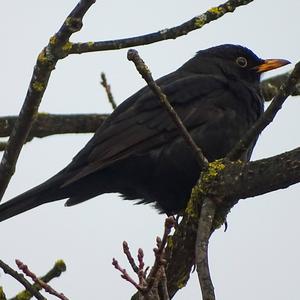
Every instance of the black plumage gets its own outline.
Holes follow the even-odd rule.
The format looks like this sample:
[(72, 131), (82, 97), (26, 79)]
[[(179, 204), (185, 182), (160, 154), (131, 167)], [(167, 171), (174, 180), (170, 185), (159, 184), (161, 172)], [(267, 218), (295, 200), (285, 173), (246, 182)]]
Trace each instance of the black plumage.
[[(140, 203), (154, 203), (159, 210), (170, 215), (178, 212), (184, 208), (201, 171), (193, 154), (156, 97), (148, 87), (144, 87), (121, 104), (105, 121), (85, 147), (76, 155), (68, 166), (44, 183), (14, 198), (0, 206), (0, 221), (1, 221), (45, 203), (67, 198), (66, 206), (70, 206), (84, 201), (103, 193), (116, 192), (120, 193), (124, 199), (136, 200)], [(201, 148), (209, 161), (224, 157), (244, 134), (255, 122), (263, 112), (263, 101), (259, 89), (260, 76), (262, 72), (287, 64), (286, 60), (262, 60), (247, 48), (236, 45), (222, 45), (197, 52), (195, 56), (174, 72), (159, 79), (157, 81), (189, 131), (195, 141)], [(245, 154), (244, 159), (249, 161), (254, 145), (254, 143)]]

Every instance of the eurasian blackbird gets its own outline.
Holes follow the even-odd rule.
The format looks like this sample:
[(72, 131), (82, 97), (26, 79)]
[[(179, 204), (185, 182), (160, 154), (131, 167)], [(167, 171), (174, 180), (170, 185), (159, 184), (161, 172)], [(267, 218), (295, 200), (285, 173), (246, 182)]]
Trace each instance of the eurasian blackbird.
[[(153, 203), (158, 210), (169, 215), (177, 213), (185, 207), (190, 195), (191, 190), (199, 177), (201, 170), (190, 149), (152, 91), (146, 86), (120, 104), (98, 129), (93, 137), (65, 168), (48, 180), (5, 203), (0, 206), (0, 222), (11, 217), (45, 203), (67, 198), (65, 206), (72, 206), (104, 193), (119, 192), (124, 199), (135, 200), (139, 203)], [(195, 142), (200, 146), (209, 161), (223, 158), (260, 116), (263, 112), (264, 101), (260, 93), (259, 86), (261, 73), (288, 64), (287, 60), (272, 59), (263, 61), (247, 48), (237, 45), (226, 44), (199, 51), (196, 55), (177, 70), (157, 80), (158, 84), (166, 95), (187, 128)], [(253, 143), (244, 156), (244, 160), (249, 160), (255, 143)]]

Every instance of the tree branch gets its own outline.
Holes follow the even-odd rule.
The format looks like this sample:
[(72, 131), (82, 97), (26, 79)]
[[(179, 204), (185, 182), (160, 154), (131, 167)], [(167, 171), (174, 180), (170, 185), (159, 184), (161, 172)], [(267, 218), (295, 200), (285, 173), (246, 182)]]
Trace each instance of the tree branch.
[(162, 106), (166, 111), (176, 126), (179, 132), (192, 151), (199, 164), (202, 169), (206, 169), (208, 165), (208, 162), (204, 155), (202, 151), (195, 142), (194, 142), (187, 129), (168, 100), (167, 97), (153, 79), (151, 73), (149, 69), (144, 62), (139, 56), (138, 52), (136, 50), (130, 49), (127, 54), (128, 60), (133, 61), (138, 71), (147, 83), (149, 87), (158, 98)]
[(191, 198), (182, 219), (181, 223), (178, 225), (174, 234), (170, 239), (166, 251), (166, 258), (168, 262), (166, 273), (168, 280), (168, 288), (171, 299), (178, 290), (185, 286), (189, 278), (191, 270), (195, 262), (194, 257), (194, 250), (198, 225), (198, 221), (201, 211), (201, 205), (205, 197), (216, 199), (225, 198), (226, 202), (217, 207), (213, 228), (219, 227), (225, 219), (228, 212), (236, 202), (236, 199), (245, 199), (280, 189), (286, 188), (291, 185), (300, 182), (300, 147), (293, 150), (273, 157), (246, 163), (240, 161), (234, 162), (225, 161), (224, 169), (219, 171), (213, 182), (209, 180), (209, 187), (202, 184), (197, 184), (192, 191)]
[(101, 82), (100, 82), (101, 84), (104, 88), (106, 92), (108, 99), (108, 100), (111, 105), (113, 109), (114, 110), (117, 106), (117, 105), (115, 101), (111, 91), (111, 87), (109, 83), (108, 85), (107, 79), (105, 73), (102, 72), (101, 75)]
[(233, 12), (237, 7), (249, 4), (252, 0), (230, 0), (222, 4), (217, 7), (214, 7), (203, 13), (189, 20), (178, 26), (173, 27), (168, 29), (164, 29), (156, 32), (140, 36), (115, 40), (101, 41), (95, 42), (75, 43), (71, 44), (69, 49), (68, 54), (78, 54), (90, 52), (110, 50), (119, 50), (119, 49), (149, 44), (169, 39), (175, 39), (179, 37), (187, 34), (190, 32), (201, 28), (205, 25), (220, 18), (224, 15), (230, 12)]
[[(94, 133), (97, 129), (108, 116), (108, 114), (60, 114), (38, 113), (36, 118), (32, 125), (32, 127), (26, 141), (27, 142), (31, 141), (35, 137), (41, 138), (56, 134), (75, 133)], [(261, 86), (262, 92), (267, 101), (270, 101), (278, 91), (281, 85), (287, 79), (291, 72), (286, 72), (288, 73), (281, 74), (262, 81)], [(0, 137), (8, 137), (11, 133), (18, 116), (4, 116), (0, 118)], [(300, 85), (296, 83), (295, 90), (291, 95), (293, 96), (300, 95)], [(0, 142), (0, 151), (4, 151), (7, 143), (3, 142)]]
[(300, 62), (298, 62), (290, 75), (286, 81), (279, 89), (279, 93), (275, 97), (272, 102), (264, 113), (254, 125), (243, 137), (235, 146), (226, 157), (227, 159), (232, 160), (236, 160), (240, 158), (242, 154), (246, 151), (254, 140), (263, 130), (267, 126), (272, 122), (277, 112), (281, 109), (282, 105), (289, 95), (294, 91), (295, 87), (298, 82), (300, 78)]
[(210, 199), (204, 199), (198, 224), (196, 243), (195, 251), (197, 270), (198, 278), (200, 283), (202, 294), (202, 300), (215, 300), (214, 287), (211, 278), (209, 269), (208, 254), (208, 248), (209, 238), (211, 234), (214, 219), (216, 208), (216, 204)]
[(27, 137), (38, 110), (39, 105), (46, 89), (51, 73), (55, 66), (58, 60), (63, 58), (67, 55), (66, 51), (69, 47), (69, 39), (72, 34), (80, 30), (82, 26), (82, 18), (95, 0), (81, 0), (66, 19), (65, 21), (57, 33), (50, 39), (49, 43), (42, 51), (38, 57), (24, 102), (20, 112), (19, 117), (10, 136), (0, 164), (0, 199), (1, 199), (15, 170), (16, 163), (23, 145)]
[[(281, 85), (285, 82), (286, 82), (292, 71), (291, 69), (291, 71), (281, 74), (271, 77), (262, 81), (260, 85), (262, 93), (264, 98), (267, 102), (272, 100), (279, 92), (279, 89)], [(295, 85), (295, 89), (294, 90), (291, 94), (292, 96), (296, 96), (300, 95), (300, 83), (299, 83)]]
[(1, 259), (0, 262), (0, 268), (7, 274), (8, 274), (14, 278), (24, 286), (26, 290), (28, 290), (33, 296), (39, 300), (47, 300), (39, 293), (38, 289), (29, 282), (24, 278), (23, 274), (20, 274), (2, 261)]
[[(63, 260), (59, 260), (57, 261), (56, 261), (52, 269), (51, 269), (43, 276), (39, 279), (45, 283), (49, 283), (52, 279), (59, 277), (60, 277), (61, 273), (66, 271), (66, 266)], [(32, 298), (33, 296), (28, 290), (24, 290), (19, 293), (14, 297), (10, 298), (10, 300), (20, 300), (20, 299), (24, 300), (28, 300)], [(38, 290), (42, 290), (42, 286), (36, 283), (32, 285)]]
[[(108, 114), (58, 114), (38, 113), (27, 138), (26, 143), (36, 137), (40, 138), (56, 134), (75, 133), (94, 133), (97, 129), (103, 122), (107, 118)], [(10, 135), (18, 118), (17, 116), (5, 116), (0, 118), (0, 137), (6, 137)]]

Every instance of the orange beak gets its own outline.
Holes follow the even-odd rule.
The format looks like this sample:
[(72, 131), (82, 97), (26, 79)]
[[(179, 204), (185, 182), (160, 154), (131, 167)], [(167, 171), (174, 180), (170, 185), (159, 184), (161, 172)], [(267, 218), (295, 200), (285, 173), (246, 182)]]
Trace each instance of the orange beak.
[(278, 68), (291, 63), (290, 62), (290, 61), (283, 59), (266, 59), (259, 65), (253, 68), (255, 70), (259, 73), (261, 73)]

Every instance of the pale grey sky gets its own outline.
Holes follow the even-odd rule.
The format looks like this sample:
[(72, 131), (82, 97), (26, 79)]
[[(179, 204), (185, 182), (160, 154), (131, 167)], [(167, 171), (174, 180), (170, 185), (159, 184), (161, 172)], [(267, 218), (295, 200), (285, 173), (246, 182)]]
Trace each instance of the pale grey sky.
[[(120, 278), (119, 274), (111, 265), (112, 257), (116, 257), (124, 267), (129, 268), (121, 249), (122, 241), (126, 239), (134, 252), (139, 246), (145, 250), (147, 263), (151, 265), (153, 258), (152, 249), (157, 235), (162, 235), (164, 217), (149, 206), (135, 206), (129, 202), (121, 201), (116, 194), (101, 196), (73, 208), (64, 208), (62, 201), (40, 207), (0, 224), (1, 239), (0, 258), (13, 266), (15, 257), (23, 260), (38, 274), (44, 274), (58, 258), (64, 259), (69, 269), (57, 280), (53, 281), (53, 286), (73, 300), (91, 298), (128, 299), (135, 289)], [(221, 228), (214, 235), (210, 244), (210, 256), (211, 270), (217, 297), (222, 300), (283, 299), (295, 300), (300, 298), (299, 283), (300, 252), (298, 215), (300, 185), (241, 202), (231, 212), (228, 219), (229, 228), (225, 234)], [(263, 58), (284, 58), (296, 63), (299, 59), (299, 15), (300, 4), (298, 0), (274, 1), (256, 1), (184, 37), (138, 48), (140, 54), (151, 68), (155, 79), (174, 70), (201, 49), (224, 43), (232, 43), (247, 46)], [(24, 99), (36, 57), (49, 38), (59, 27), (77, 1), (65, 1), (17, 0), (3, 2), (0, 31), (1, 41), (0, 55), (1, 65), (0, 74), (2, 85), (0, 91), (1, 115), (14, 115), (18, 113)], [(125, 50), (71, 56), (59, 62), (51, 77), (40, 111), (55, 113), (111, 112), (111, 108), (99, 83), (100, 73), (105, 70), (117, 103), (121, 102), (145, 84), (131, 62), (127, 62)], [(166, 1), (144, 1), (140, 0), (116, 1), (103, 0), (96, 3), (85, 16), (83, 30), (72, 38), (73, 41), (91, 41), (111, 39), (148, 33), (179, 24), (221, 2), (209, 0)], [(5, 196), (6, 200), (40, 183), (64, 167), (92, 135), (68, 135), (51, 137), (31, 142), (24, 147), (14, 176)], [(252, 159), (267, 157), (298, 147), (300, 143), (299, 126), (300, 97), (289, 98), (274, 122), (264, 131), (255, 149)], [(174, 299), (198, 299), (200, 293), (196, 275), (192, 273), (192, 278), (187, 287), (178, 293)], [(22, 289), (14, 280), (0, 272), (0, 285), (4, 286), (7, 295), (11, 296)], [(290, 66), (274, 72), (270, 75), (289, 70)]]

